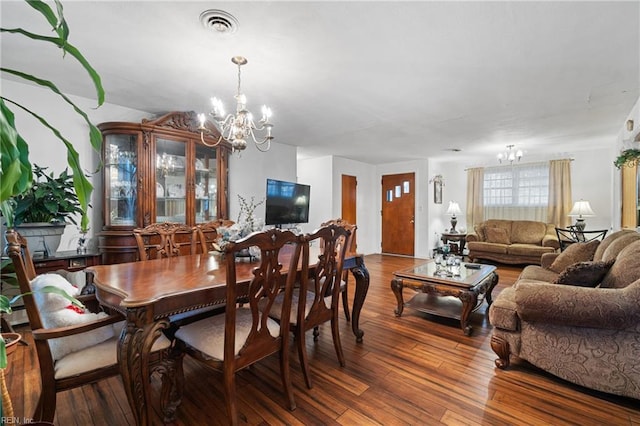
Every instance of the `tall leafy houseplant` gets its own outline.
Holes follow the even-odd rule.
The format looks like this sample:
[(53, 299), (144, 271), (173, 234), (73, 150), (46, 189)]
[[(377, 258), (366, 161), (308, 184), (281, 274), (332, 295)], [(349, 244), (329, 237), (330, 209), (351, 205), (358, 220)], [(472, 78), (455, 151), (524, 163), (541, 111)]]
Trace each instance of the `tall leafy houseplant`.
[[(10, 108), (19, 108), (31, 115), (45, 127), (49, 129), (66, 147), (68, 164), (72, 171), (72, 179), (81, 210), (81, 229), (88, 229), (88, 210), (90, 197), (93, 187), (83, 172), (78, 153), (71, 142), (64, 137), (60, 131), (48, 123), (46, 119), (35, 112), (23, 102), (0, 95), (0, 209), (9, 227), (13, 226), (15, 203), (12, 198), (19, 195), (31, 188), (33, 179), (32, 168), (29, 158), (29, 144), (21, 135), (15, 123), (15, 116)], [(53, 35), (38, 34), (19, 28), (0, 28), (0, 32), (24, 37), (34, 41), (50, 44), (62, 50), (63, 56), (69, 55), (79, 62), (89, 75), (95, 87), (99, 107), (104, 103), (104, 90), (98, 74), (76, 47), (68, 42), (69, 28), (63, 16), (63, 6), (59, 0), (55, 0), (55, 11), (41, 0), (25, 0), (26, 4), (42, 15), (53, 29)], [(90, 121), (88, 117), (74, 102), (61, 92), (53, 82), (21, 71), (0, 66), (0, 72), (46, 88), (56, 94), (78, 114), (84, 119), (88, 126), (90, 143), (99, 153), (102, 140), (100, 132)], [(0, 313), (10, 313), (12, 301), (0, 294)], [(0, 370), (7, 366), (6, 351), (4, 340), (0, 338)], [(4, 415), (0, 403), (0, 418)]]
[[(29, 157), (28, 143), (20, 134), (15, 122), (14, 114), (9, 106), (21, 109), (34, 117), (54, 134), (66, 147), (68, 164), (72, 172), (74, 186), (80, 205), (82, 215), (80, 229), (88, 229), (88, 206), (93, 187), (83, 172), (78, 153), (71, 142), (65, 138), (59, 130), (50, 125), (46, 119), (18, 100), (0, 96), (0, 137), (1, 143), (0, 164), (0, 209), (9, 227), (13, 226), (13, 214), (14, 204), (11, 199), (27, 190), (32, 184), (33, 179)], [(40, 0), (25, 0), (27, 4), (42, 15), (53, 29), (53, 36), (37, 34), (20, 28), (0, 28), (1, 32), (26, 37), (34, 41), (51, 44), (62, 50), (63, 56), (68, 54), (79, 62), (87, 72), (95, 87), (99, 107), (104, 103), (104, 91), (99, 75), (79, 51), (78, 49), (68, 42), (69, 29), (63, 15), (63, 6), (59, 0), (55, 0), (56, 11)], [(92, 146), (99, 152), (102, 140), (100, 132), (90, 121), (88, 117), (74, 102), (61, 92), (53, 82), (17, 70), (0, 67), (1, 72), (44, 87), (55, 93), (85, 120), (89, 128), (89, 138)]]

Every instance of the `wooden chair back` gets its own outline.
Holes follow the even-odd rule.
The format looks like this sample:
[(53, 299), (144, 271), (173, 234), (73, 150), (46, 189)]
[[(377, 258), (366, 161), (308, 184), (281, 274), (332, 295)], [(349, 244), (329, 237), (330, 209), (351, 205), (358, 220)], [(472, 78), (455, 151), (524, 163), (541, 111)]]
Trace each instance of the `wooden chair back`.
[[(345, 366), (345, 360), (341, 345), (338, 318), (338, 302), (340, 294), (344, 260), (347, 247), (345, 242), (349, 240), (350, 232), (343, 227), (333, 224), (322, 227), (305, 237), (308, 243), (303, 248), (303, 271), (300, 283), (295, 321), (292, 325), (299, 356), (300, 362), (307, 387), (312, 389), (312, 383), (306, 349), (305, 332), (314, 329), (314, 341), (319, 337), (318, 326), (330, 321), (334, 346), (340, 365)], [(322, 242), (322, 250), (313, 268), (309, 269), (309, 264), (315, 261), (309, 258), (309, 247), (316, 241)], [(281, 316), (281, 322), (288, 322), (283, 319), (290, 317)]]
[[(288, 336), (290, 325), (282, 323), (279, 336), (273, 337), (267, 328), (267, 323), (274, 300), (280, 292), (284, 292), (283, 312), (290, 313), (292, 295), (304, 237), (297, 236), (291, 232), (273, 229), (255, 233), (226, 247), (227, 293), (226, 301), (238, 300), (236, 272), (241, 262), (236, 262), (236, 255), (255, 246), (260, 252), (259, 264), (252, 271), (253, 276), (249, 284), (248, 293), (244, 303), (251, 310), (253, 322), (249, 336), (240, 352), (234, 356), (235, 324), (236, 304), (228, 304), (226, 309), (225, 346), (225, 360), (232, 360), (237, 370), (266, 356), (281, 351), (281, 341), (289, 341), (281, 336)], [(283, 266), (278, 258), (283, 247), (294, 250), (287, 268), (286, 281), (282, 273)]]
[[(331, 224), (320, 228), (305, 237), (310, 245), (317, 241), (321, 242), (322, 250), (317, 263), (310, 273), (301, 280), (300, 293), (300, 302), (298, 306), (297, 320), (298, 324), (305, 324), (303, 328), (307, 330), (332, 319), (337, 313), (338, 302), (345, 254), (347, 250), (347, 242), (351, 233), (343, 227), (335, 224)], [(313, 300), (304, 297), (305, 294), (313, 294)], [(314, 261), (308, 259), (308, 248), (306, 248), (307, 264)], [(305, 254), (303, 251), (303, 263)], [(310, 302), (310, 306), (304, 306)]]
[(168, 222), (155, 223), (143, 228), (135, 228), (133, 232), (137, 244), (139, 260), (145, 260), (191, 254), (195, 254), (198, 246), (198, 240), (196, 228), (184, 224)]
[[(356, 237), (357, 225), (348, 222), (340, 218), (330, 220), (322, 224), (321, 226), (327, 226), (333, 224), (342, 227), (351, 233), (350, 234), (346, 241), (340, 241), (340, 243), (345, 243), (347, 248), (347, 252), (356, 252)], [(344, 269), (342, 276), (342, 280), (340, 284), (341, 288), (342, 301), (344, 313), (346, 320), (350, 321), (351, 317), (350, 312), (348, 298), (348, 291), (349, 271)], [(321, 246), (322, 248), (322, 241)]]
[(350, 234), (346, 242), (347, 252), (356, 252), (356, 238), (357, 224), (351, 224), (345, 220), (339, 218), (336, 219), (332, 219), (321, 224), (321, 227), (327, 226), (332, 224), (344, 228), (351, 233)]
[(209, 222), (199, 224), (195, 227), (198, 235), (199, 247), (200, 253), (207, 253), (216, 250), (214, 246), (218, 238), (218, 228), (223, 227), (231, 227), (235, 222), (227, 219), (217, 219)]
[[(295, 408), (289, 370), (289, 321), (283, 321), (278, 324), (270, 316), (276, 297), (283, 297), (282, 314), (288, 318), (291, 311), (291, 301), (302, 247), (306, 246), (303, 236), (297, 236), (291, 232), (272, 229), (261, 232), (256, 232), (236, 242), (229, 243), (225, 248), (226, 274), (226, 307), (224, 313), (183, 326), (175, 334), (181, 348), (200, 362), (222, 371), (223, 375), (226, 406), (230, 424), (238, 424), (235, 376), (236, 372), (272, 354), (279, 353), (280, 357), (281, 378), (291, 409)], [(255, 248), (260, 251), (259, 264), (251, 263), (236, 258), (240, 253)], [(293, 251), (288, 264), (284, 265), (279, 260), (280, 252), (284, 249)], [(238, 284), (238, 276), (244, 282), (248, 272), (252, 275), (247, 286)]]

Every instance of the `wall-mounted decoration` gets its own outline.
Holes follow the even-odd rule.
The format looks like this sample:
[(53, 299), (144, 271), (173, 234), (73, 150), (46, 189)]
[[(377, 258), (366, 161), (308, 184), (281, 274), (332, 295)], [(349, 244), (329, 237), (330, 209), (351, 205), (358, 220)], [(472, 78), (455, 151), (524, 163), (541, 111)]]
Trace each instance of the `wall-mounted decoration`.
[(434, 187), (434, 203), (437, 204), (442, 204), (442, 188), (444, 185), (444, 180), (442, 176), (438, 174), (433, 177), (430, 181), (430, 183), (433, 183)]

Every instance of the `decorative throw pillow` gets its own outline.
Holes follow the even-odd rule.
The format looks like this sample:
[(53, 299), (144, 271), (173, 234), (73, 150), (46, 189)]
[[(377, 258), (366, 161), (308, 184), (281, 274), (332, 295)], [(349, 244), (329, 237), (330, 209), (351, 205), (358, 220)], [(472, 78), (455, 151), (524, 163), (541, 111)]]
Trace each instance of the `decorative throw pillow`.
[(569, 266), (576, 263), (581, 262), (591, 261), (598, 246), (601, 241), (595, 240), (590, 242), (584, 242), (574, 243), (568, 246), (564, 251), (560, 253), (554, 261), (549, 267), (550, 270), (557, 273), (561, 273)]
[(510, 239), (508, 234), (506, 230), (501, 228), (485, 228), (486, 240), (487, 242), (503, 244), (510, 244)]
[[(54, 287), (70, 296), (75, 297), (79, 294), (79, 290), (63, 277), (54, 273), (39, 275), (31, 281), (31, 288), (34, 293), (34, 300), (39, 310), (44, 328), (55, 328), (92, 322), (109, 315), (103, 312), (97, 314), (75, 307), (64, 296), (51, 292), (42, 291), (46, 287)], [(114, 326), (108, 325), (81, 334), (48, 340), (49, 345), (54, 360), (58, 360), (70, 353), (89, 347), (114, 337)]]
[(614, 259), (609, 261), (591, 261), (579, 262), (569, 266), (554, 280), (554, 283), (584, 287), (595, 287), (599, 284), (615, 261)]
[(486, 227), (485, 226), (480, 224), (481, 225), (476, 225), (474, 226), (474, 230), (480, 241), (486, 241), (485, 229)]

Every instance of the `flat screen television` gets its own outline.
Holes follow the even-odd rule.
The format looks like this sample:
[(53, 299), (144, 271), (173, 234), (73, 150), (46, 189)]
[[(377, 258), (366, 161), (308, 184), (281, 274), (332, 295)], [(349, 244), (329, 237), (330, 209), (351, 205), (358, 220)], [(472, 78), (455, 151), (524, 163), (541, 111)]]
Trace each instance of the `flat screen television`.
[(266, 188), (265, 217), (265, 225), (274, 225), (308, 223), (309, 219), (309, 210), (310, 186), (302, 184), (271, 179), (267, 179)]

